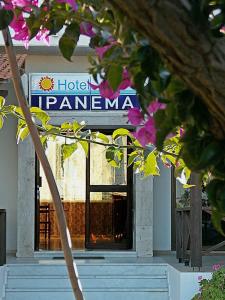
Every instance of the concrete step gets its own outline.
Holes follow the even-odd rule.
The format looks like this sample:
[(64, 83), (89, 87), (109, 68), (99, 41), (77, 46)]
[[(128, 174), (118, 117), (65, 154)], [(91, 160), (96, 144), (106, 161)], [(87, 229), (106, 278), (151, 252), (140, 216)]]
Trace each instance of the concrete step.
[[(133, 288), (133, 289), (154, 288), (167, 288), (167, 278), (165, 275), (139, 276), (125, 276), (127, 275), (121, 276), (81, 276), (80, 281), (83, 289), (96, 288), (120, 288), (122, 287), (126, 289)], [(7, 289), (11, 289), (14, 288), (18, 289), (29, 288), (44, 288), (48, 289), (55, 288), (70, 288), (70, 282), (67, 276), (8, 276)]]
[[(90, 263), (80, 261), (77, 265), (79, 277), (85, 296), (85, 300), (159, 300), (168, 300), (167, 264), (121, 263), (96, 262)], [(65, 263), (54, 263), (48, 262), (36, 264), (11, 264), (7, 266), (8, 270), (8, 278), (6, 288), (6, 296), (5, 300), (74, 300), (74, 299), (67, 273)]]
[[(109, 289), (106, 290), (102, 289), (97, 289), (91, 290), (92, 289), (84, 291), (85, 300), (145, 300), (169, 300), (168, 291), (167, 289), (149, 289), (138, 291), (135, 289), (125, 289), (121, 290)], [(6, 293), (6, 300), (63, 300), (75, 300), (72, 292), (64, 289), (60, 290), (42, 290), (44, 289), (38, 290), (39, 289), (34, 290), (24, 289), (25, 290), (19, 289), (9, 289)]]
[[(125, 263), (95, 263), (89, 264), (85, 263), (77, 263), (77, 267), (79, 276), (88, 275), (165, 275), (167, 271), (167, 264), (157, 264)], [(12, 276), (19, 275), (37, 275), (44, 276), (57, 274), (58, 275), (62, 275), (66, 276), (67, 272), (65, 264), (8, 264), (8, 276), (14, 275)]]

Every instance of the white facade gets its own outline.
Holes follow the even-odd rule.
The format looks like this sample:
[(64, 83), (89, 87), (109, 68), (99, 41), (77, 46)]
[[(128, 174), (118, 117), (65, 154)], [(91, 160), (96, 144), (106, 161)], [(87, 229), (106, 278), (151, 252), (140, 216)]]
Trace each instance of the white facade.
[[(0, 207), (7, 209), (7, 252), (15, 253), (19, 256), (29, 256), (33, 254), (34, 234), (34, 197), (34, 182), (35, 178), (34, 161), (34, 151), (31, 144), (28, 140), (24, 142), (20, 142), (19, 147), (16, 143), (16, 121), (9, 117), (0, 133), (0, 145), (1, 150), (0, 167)], [(134, 201), (135, 215), (133, 220), (134, 226), (134, 242), (133, 250), (139, 250), (139, 255), (152, 255), (153, 250), (171, 250), (171, 202), (170, 179), (170, 170), (161, 167), (161, 177), (142, 179), (136, 179), (138, 182), (134, 188)], [(52, 37), (52, 46), (49, 47), (32, 42), (26, 60), (25, 69), (27, 76), (31, 73), (88, 73), (89, 64), (86, 53), (90, 51), (87, 47), (88, 39), (84, 38), (81, 42), (77, 51), (77, 55), (73, 57), (72, 63), (67, 61), (57, 54), (57, 47), (58, 37)], [(55, 112), (50, 114), (52, 115), (52, 123), (59, 124), (66, 120), (70, 121), (77, 118), (78, 121), (85, 120), (88, 125), (98, 125), (103, 126), (108, 124), (123, 126), (127, 126), (127, 119), (123, 112)], [(9, 94), (7, 98), (7, 104), (16, 104), (16, 98), (13, 91), (12, 83), (4, 84), (4, 88), (9, 89)], [(148, 209), (143, 209), (143, 207), (148, 207)], [(29, 249), (26, 254), (25, 249)], [(1, 90), (3, 86), (1, 83)]]

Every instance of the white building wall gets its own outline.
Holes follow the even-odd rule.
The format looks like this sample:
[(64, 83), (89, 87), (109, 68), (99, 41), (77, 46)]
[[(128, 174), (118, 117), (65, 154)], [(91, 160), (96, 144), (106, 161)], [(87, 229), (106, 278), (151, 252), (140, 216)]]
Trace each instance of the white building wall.
[(69, 62), (62, 57), (62, 56), (30, 55), (26, 58), (26, 73), (43, 73), (47, 72), (56, 73), (81, 73), (88, 72), (88, 68), (90, 67), (87, 56), (75, 56), (72, 58), (72, 62)]
[(171, 175), (171, 169), (167, 168), (160, 164), (160, 176), (154, 177), (154, 182), (153, 197), (154, 201), (153, 206), (153, 246), (155, 251), (167, 251), (171, 250), (171, 178), (170, 173)]
[(168, 264), (168, 275), (169, 291), (170, 299), (173, 300), (191, 300), (195, 295), (199, 293), (200, 286), (199, 281), (199, 276), (203, 279), (211, 279), (213, 273), (209, 272), (181, 272), (172, 266)]
[[(17, 186), (18, 178), (17, 174), (18, 166), (17, 145), (16, 140), (16, 133), (17, 121), (11, 117), (6, 119), (3, 127), (0, 131), (0, 209), (6, 209), (7, 213), (7, 240), (6, 238), (7, 246), (7, 252), (11, 252), (15, 253), (16, 249), (17, 236), (16, 232), (17, 228)], [(7, 99), (7, 105), (12, 104), (16, 104), (16, 99), (15, 95), (13, 91), (12, 84), (9, 85), (10, 89)], [(7, 89), (7, 84), (0, 84), (0, 89)]]

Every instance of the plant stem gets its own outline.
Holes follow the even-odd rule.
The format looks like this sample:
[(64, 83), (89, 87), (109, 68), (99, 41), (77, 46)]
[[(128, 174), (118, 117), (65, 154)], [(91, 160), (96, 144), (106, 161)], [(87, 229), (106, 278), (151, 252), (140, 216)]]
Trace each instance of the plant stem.
[[(143, 150), (145, 149), (141, 146), (129, 145), (122, 145), (114, 143), (108, 143), (100, 142), (95, 140), (78, 137), (78, 136), (70, 134), (71, 133), (73, 132), (69, 131), (60, 131), (62, 132), (54, 133), (49, 133), (49, 135), (52, 135), (66, 138), (70, 139), (74, 139), (78, 141), (83, 141), (94, 144), (101, 145), (107, 147), (113, 147), (122, 149), (122, 148), (126, 149)], [(11, 114), (19, 119), (19, 120), (26, 121), (23, 117), (14, 111), (9, 113)], [(36, 124), (37, 129), (41, 132), (45, 132), (47, 137), (48, 134), (47, 130), (42, 126)], [(55, 126), (56, 129), (61, 128)]]
[(13, 78), (13, 83), (18, 102), (21, 108), (25, 118), (28, 128), (30, 132), (36, 153), (41, 164), (43, 168), (51, 193), (54, 205), (56, 212), (56, 216), (61, 238), (62, 246), (70, 280), (74, 294), (76, 300), (84, 300), (80, 286), (77, 274), (75, 271), (71, 247), (69, 241), (69, 234), (66, 222), (65, 216), (60, 197), (56, 183), (49, 163), (39, 137), (38, 131), (35, 125), (32, 120), (31, 114), (29, 109), (23, 89), (20, 75), (15, 54), (13, 47), (12, 39), (8, 28), (3, 30), (2, 31), (5, 45), (5, 49), (7, 54)]

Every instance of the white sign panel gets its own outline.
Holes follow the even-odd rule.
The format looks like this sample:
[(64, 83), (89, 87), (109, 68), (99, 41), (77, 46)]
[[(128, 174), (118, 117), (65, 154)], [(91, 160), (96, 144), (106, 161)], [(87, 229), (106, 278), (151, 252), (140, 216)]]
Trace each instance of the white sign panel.
[(99, 90), (93, 90), (89, 84), (90, 83), (96, 84), (90, 74), (84, 73), (39, 73), (37, 74), (31, 74), (29, 78), (29, 94), (30, 106), (39, 107), (44, 110), (49, 111), (76, 111), (81, 110), (94, 111), (123, 110), (127, 110), (134, 107), (139, 107), (138, 101), (135, 90), (128, 88), (126, 90), (122, 90), (119, 96), (113, 100), (104, 98), (100, 95)]

